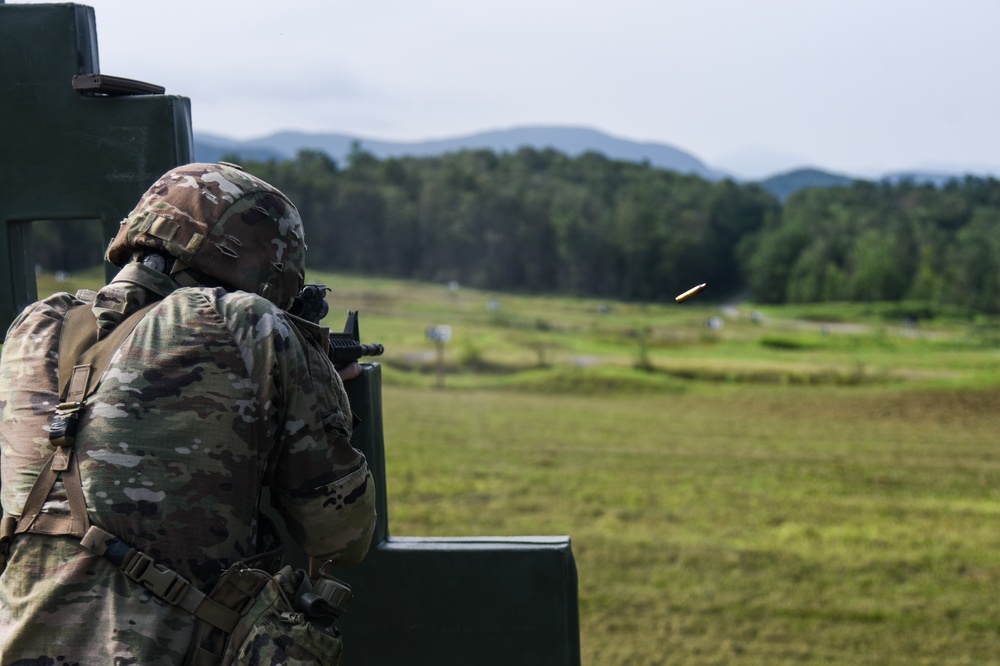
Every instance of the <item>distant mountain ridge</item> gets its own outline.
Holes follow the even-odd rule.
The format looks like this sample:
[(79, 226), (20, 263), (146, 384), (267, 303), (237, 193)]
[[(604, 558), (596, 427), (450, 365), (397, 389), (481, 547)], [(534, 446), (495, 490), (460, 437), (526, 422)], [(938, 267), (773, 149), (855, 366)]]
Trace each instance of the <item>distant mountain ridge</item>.
[[(573, 157), (592, 150), (612, 159), (646, 163), (657, 168), (695, 175), (711, 180), (743, 180), (705, 163), (690, 153), (666, 144), (650, 142), (637, 142), (618, 138), (597, 130), (578, 127), (533, 126), (483, 132), (454, 138), (414, 142), (392, 142), (336, 133), (311, 133), (286, 131), (251, 140), (237, 140), (200, 132), (194, 132), (195, 160), (214, 163), (229, 153), (253, 160), (293, 159), (300, 150), (310, 149), (324, 152), (343, 165), (355, 142), (380, 159), (405, 156), (426, 157), (464, 150), (485, 149), (500, 153), (513, 152), (523, 147), (550, 148)], [(806, 187), (827, 187), (848, 185), (855, 180), (871, 180), (810, 167), (791, 170), (754, 181), (781, 200)], [(950, 180), (963, 178), (964, 174), (913, 170), (889, 173), (875, 179), (896, 182), (907, 180), (940, 186)]]
[(321, 150), (342, 164), (355, 142), (380, 159), (403, 156), (424, 157), (472, 149), (488, 149), (497, 152), (514, 152), (522, 147), (551, 148), (570, 156), (576, 156), (588, 151), (599, 152), (611, 159), (648, 163), (658, 168), (697, 175), (712, 180), (726, 178), (727, 174), (709, 167), (693, 155), (668, 145), (648, 142), (641, 143), (617, 138), (596, 130), (584, 128), (539, 126), (490, 131), (455, 138), (415, 142), (391, 142), (333, 133), (316, 134), (287, 131), (252, 140), (240, 141), (195, 132), (195, 155), (197, 160), (214, 161), (227, 152), (234, 152), (253, 158), (291, 159), (303, 148)]
[(846, 176), (811, 168), (795, 170), (769, 177), (759, 182), (761, 186), (781, 201), (785, 201), (790, 195), (799, 190), (809, 187), (841, 187), (850, 185), (856, 179)]

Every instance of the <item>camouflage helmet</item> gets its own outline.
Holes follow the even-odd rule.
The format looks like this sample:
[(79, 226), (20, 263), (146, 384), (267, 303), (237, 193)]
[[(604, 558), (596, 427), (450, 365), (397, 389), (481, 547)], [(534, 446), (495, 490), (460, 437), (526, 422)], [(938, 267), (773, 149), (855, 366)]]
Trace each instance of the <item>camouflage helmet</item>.
[(297, 209), (282, 192), (234, 165), (194, 163), (172, 169), (157, 180), (140, 199), (136, 207), (121, 223), (119, 231), (108, 247), (106, 260), (121, 268), (133, 255), (146, 249), (169, 255), (176, 260), (173, 272), (188, 267), (237, 289), (257, 293), (282, 308), (288, 307), (303, 285), (305, 244), (302, 223)]

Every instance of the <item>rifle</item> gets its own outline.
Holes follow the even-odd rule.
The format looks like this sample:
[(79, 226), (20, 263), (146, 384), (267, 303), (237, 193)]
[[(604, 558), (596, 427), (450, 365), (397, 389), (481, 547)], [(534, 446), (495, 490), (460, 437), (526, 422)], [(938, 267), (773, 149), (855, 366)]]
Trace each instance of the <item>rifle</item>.
[[(364, 356), (380, 356), (384, 351), (383, 345), (378, 343), (360, 344), (358, 311), (349, 311), (343, 333), (330, 332), (328, 354), (334, 365), (338, 369), (357, 361)], [(306, 284), (300, 292), (289, 309), (289, 313), (311, 322), (317, 324), (328, 314), (329, 307), (325, 297), (330, 288), (325, 285), (315, 284)]]

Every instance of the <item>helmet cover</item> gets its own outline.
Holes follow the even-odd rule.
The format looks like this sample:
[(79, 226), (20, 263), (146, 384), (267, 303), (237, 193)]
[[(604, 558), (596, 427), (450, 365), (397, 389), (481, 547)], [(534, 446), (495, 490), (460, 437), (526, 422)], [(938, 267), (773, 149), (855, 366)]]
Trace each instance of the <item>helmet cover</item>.
[(257, 293), (285, 310), (303, 286), (305, 245), (302, 223), (297, 209), (285, 195), (269, 184), (234, 165), (194, 163), (172, 169), (157, 180), (140, 199), (136, 207), (121, 223), (119, 231), (108, 247), (106, 259), (120, 268), (131, 259), (134, 252), (148, 249), (167, 254), (196, 270), (241, 290)]

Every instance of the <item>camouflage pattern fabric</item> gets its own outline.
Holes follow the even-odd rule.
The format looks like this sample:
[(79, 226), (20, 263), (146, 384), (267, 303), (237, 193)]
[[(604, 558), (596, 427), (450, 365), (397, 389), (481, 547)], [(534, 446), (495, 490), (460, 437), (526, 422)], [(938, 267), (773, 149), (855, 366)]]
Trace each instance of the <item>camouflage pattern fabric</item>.
[(165, 174), (150, 187), (133, 210), (122, 222), (118, 233), (108, 247), (107, 260), (120, 268), (131, 259), (133, 251), (144, 248), (163, 252), (206, 274), (220, 279), (238, 289), (260, 294), (286, 310), (303, 285), (305, 244), (301, 219), (295, 206), (278, 190), (234, 165), (196, 163), (175, 168)]
[[(141, 320), (114, 358), (82, 416), (76, 446), (91, 521), (181, 574), (206, 593), (231, 563), (256, 553), (256, 505), (262, 485), (271, 486), (272, 501), (306, 554), (349, 566), (365, 556), (374, 525), (374, 487), (364, 456), (350, 445), (350, 409), (343, 386), (324, 350), (269, 301), (253, 293), (186, 287), (170, 293)], [(150, 595), (109, 562), (83, 548), (74, 537), (23, 534), (15, 539), (6, 569), (0, 577), (0, 661), (4, 664), (181, 664), (189, 646), (194, 618)], [(46, 430), (57, 401), (58, 341), (66, 311), (81, 300), (63, 292), (31, 306), (11, 325), (0, 359), (0, 497), (5, 515), (20, 515), (27, 494), (50, 451)], [(132, 263), (125, 270), (142, 279), (114, 281), (97, 295), (94, 310), (107, 327), (151, 299), (145, 284), (161, 282), (166, 294), (173, 286), (166, 276)], [(69, 512), (61, 483), (57, 483), (43, 510)]]
[(343, 651), (341, 636), (334, 623), (313, 623), (294, 611), (294, 600), (300, 592), (311, 592), (312, 588), (303, 570), (296, 571), (286, 565), (275, 575), (269, 576), (258, 570), (233, 567), (224, 574), (223, 580), (213, 593), (213, 597), (228, 607), (238, 607), (236, 601), (244, 597), (243, 590), (260, 589), (243, 613), (222, 655), (221, 664), (254, 665), (272, 664), (314, 666), (337, 664)]

